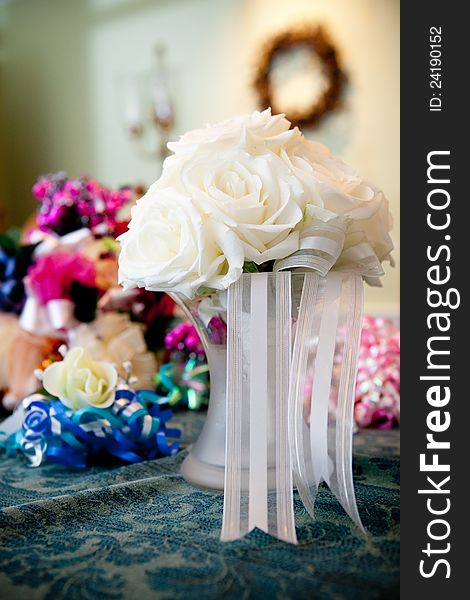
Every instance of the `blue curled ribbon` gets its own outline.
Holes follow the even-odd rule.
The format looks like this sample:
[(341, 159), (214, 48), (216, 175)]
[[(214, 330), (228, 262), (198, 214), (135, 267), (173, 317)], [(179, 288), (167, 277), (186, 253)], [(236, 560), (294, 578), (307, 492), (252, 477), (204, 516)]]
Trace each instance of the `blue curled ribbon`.
[(12, 312), (19, 315), (23, 308), (26, 296), (23, 280), (27, 273), (28, 268), (32, 262), (32, 256), (35, 246), (21, 246), (8, 234), (0, 234), (0, 312)]
[(130, 463), (135, 463), (175, 454), (179, 448), (180, 430), (166, 425), (173, 415), (170, 409), (162, 408), (162, 399), (151, 390), (140, 390), (136, 391), (126, 387), (117, 390), (114, 404), (108, 408), (87, 407), (76, 411), (68, 409), (59, 401), (37, 394), (25, 400), (26, 410), (21, 429), (13, 433), (4, 441), (0, 443), (5, 449), (8, 457), (20, 451), (26, 455), (32, 466), (39, 466), (44, 460), (75, 468), (84, 468), (97, 455), (110, 455)]

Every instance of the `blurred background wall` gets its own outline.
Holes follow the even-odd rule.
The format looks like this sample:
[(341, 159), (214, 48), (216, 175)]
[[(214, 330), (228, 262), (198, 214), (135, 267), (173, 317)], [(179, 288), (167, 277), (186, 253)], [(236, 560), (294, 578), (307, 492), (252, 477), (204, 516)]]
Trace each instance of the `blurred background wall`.
[[(161, 162), (140, 152), (129, 138), (123, 123), (120, 81), (126, 73), (150, 71), (154, 65), (156, 44), (164, 44), (172, 83), (176, 119), (173, 137), (193, 127), (258, 108), (251, 81), (263, 44), (272, 34), (306, 23), (322, 23), (340, 52), (341, 63), (348, 76), (348, 88), (343, 107), (307, 134), (328, 144), (334, 152), (358, 168), (363, 175), (379, 184), (389, 198), (395, 219), (393, 235), (396, 247), (395, 256), (399, 265), (399, 0), (0, 0), (0, 208), (6, 215), (6, 223), (21, 225), (35, 207), (29, 189), (40, 174), (64, 169), (70, 175), (89, 174), (108, 185), (152, 183), (160, 174)], [(367, 310), (391, 315), (398, 312), (399, 270), (387, 268), (383, 290), (367, 289)]]

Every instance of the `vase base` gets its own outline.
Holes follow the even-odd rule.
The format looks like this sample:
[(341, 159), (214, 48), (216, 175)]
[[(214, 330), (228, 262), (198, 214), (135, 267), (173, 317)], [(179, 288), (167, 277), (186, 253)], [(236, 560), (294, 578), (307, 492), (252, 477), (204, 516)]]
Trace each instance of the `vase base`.
[[(208, 489), (223, 491), (224, 487), (225, 468), (223, 467), (207, 463), (200, 460), (190, 452), (181, 465), (181, 473), (184, 479), (189, 483), (196, 486)], [(268, 491), (272, 491), (276, 490), (276, 469), (268, 466), (267, 475), (267, 481)], [(249, 473), (248, 469), (243, 469), (241, 473), (241, 492), (247, 492), (249, 488)]]
[(184, 479), (189, 483), (196, 486), (215, 490), (224, 491), (224, 480), (225, 468), (220, 466), (213, 465), (203, 462), (198, 459), (190, 452), (181, 465), (181, 473)]

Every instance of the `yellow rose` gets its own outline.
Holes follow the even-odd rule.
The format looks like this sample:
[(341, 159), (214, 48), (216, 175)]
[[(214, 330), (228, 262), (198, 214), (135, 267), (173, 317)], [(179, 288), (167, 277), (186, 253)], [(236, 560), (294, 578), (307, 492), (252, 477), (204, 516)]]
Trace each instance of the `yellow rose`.
[(66, 406), (75, 410), (90, 406), (101, 408), (109, 407), (114, 401), (118, 375), (114, 366), (107, 362), (93, 360), (90, 354), (82, 347), (75, 347), (68, 351), (63, 361), (54, 363), (43, 372), (43, 385), (46, 391), (58, 398)]

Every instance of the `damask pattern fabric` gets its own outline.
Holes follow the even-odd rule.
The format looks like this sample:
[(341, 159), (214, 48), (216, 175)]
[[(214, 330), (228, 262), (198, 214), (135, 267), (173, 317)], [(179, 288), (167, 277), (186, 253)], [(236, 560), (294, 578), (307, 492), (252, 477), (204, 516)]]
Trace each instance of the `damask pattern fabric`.
[[(375, 599), (398, 598), (399, 544), (399, 469), (397, 432), (368, 432), (355, 436), (355, 478), (358, 508), (369, 535), (365, 539), (326, 487), (321, 487), (316, 503), (316, 520), (312, 522), (295, 493), (298, 546), (289, 545), (256, 530), (240, 541), (228, 543), (219, 542), (223, 504), (223, 494), (192, 487), (184, 481), (178, 471), (186, 450), (174, 457), (127, 466), (101, 465), (77, 473), (52, 464), (31, 470), (22, 459), (0, 459), (0, 598), (56, 599), (190, 599), (321, 599)], [(186, 444), (195, 438), (204, 418), (203, 414), (192, 413), (178, 416)]]

